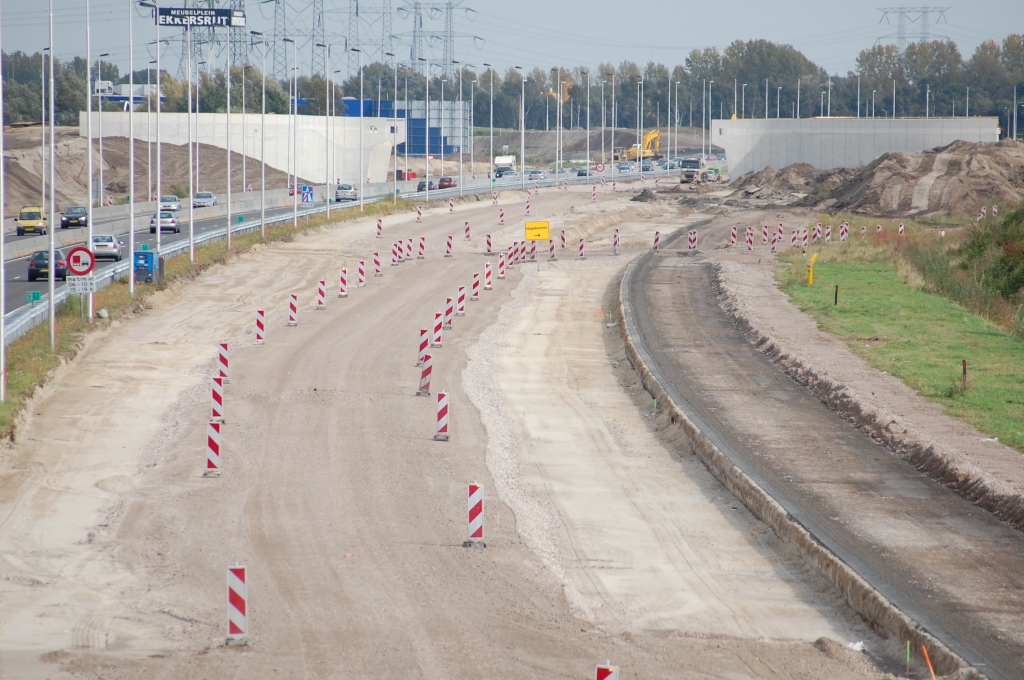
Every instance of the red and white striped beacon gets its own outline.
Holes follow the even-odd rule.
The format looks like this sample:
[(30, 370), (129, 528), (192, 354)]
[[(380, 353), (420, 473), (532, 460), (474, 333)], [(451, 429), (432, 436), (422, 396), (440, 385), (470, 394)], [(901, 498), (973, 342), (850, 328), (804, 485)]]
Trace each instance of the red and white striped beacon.
[(449, 400), (447, 392), (438, 392), (436, 396), (436, 431), (433, 439), (440, 441), (449, 441)]
[(208, 422), (207, 439), (207, 457), (206, 466), (203, 477), (220, 477), (221, 429), (221, 422), (212, 421)]
[(423, 361), (422, 367), (421, 377), (418, 391), (416, 392), (416, 396), (430, 396), (430, 386), (432, 374), (432, 355), (426, 354)]
[(375, 270), (374, 277), (383, 277), (381, 262), (379, 252), (373, 252), (373, 261)]
[(245, 641), (248, 631), (247, 596), (247, 567), (237, 565), (227, 568), (227, 597), (228, 643)]
[(357, 286), (360, 287), (365, 287), (366, 283), (366, 277), (365, 260), (358, 260), (357, 277), (358, 275)]
[(218, 348), (218, 363), (219, 377), (223, 379), (223, 383), (226, 384), (230, 383), (229, 376), (229, 347), (228, 343), (219, 343)]
[(339, 291), (338, 298), (346, 298), (348, 294), (347, 293), (347, 287), (348, 283), (347, 274), (347, 268), (341, 268), (339, 275)]
[(485, 548), (484, 537), (484, 489), (479, 483), (470, 483), (468, 487), (468, 539), (463, 543), (463, 547), (478, 547)]
[(219, 377), (213, 377), (211, 380), (211, 415), (210, 422), (224, 423), (224, 396), (223, 379)]
[(464, 222), (464, 232), (465, 240), (469, 241), (471, 239), (470, 224), (468, 220)]
[(580, 260), (586, 260), (585, 253), (585, 239), (581, 238), (579, 241), (579, 246), (578, 255)]
[(451, 330), (454, 316), (454, 301), (452, 297), (447, 297), (443, 320), (443, 329), (447, 330)]
[(498, 258), (498, 266), (497, 279), (504, 279), (505, 275), (506, 255), (503, 253), (499, 253)]
[(474, 272), (473, 275), (471, 288), (470, 301), (479, 301), (480, 285), (480, 276), (479, 272)]
[(418, 351), (417, 366), (422, 366), (429, 344), (429, 329), (424, 328), (420, 329), (419, 338), (419, 346)]
[(431, 348), (442, 348), (442, 333), (443, 323), (442, 312), (435, 312), (434, 319), (433, 334), (431, 344)]
[(255, 330), (256, 336), (254, 345), (265, 345), (265, 311), (259, 308), (256, 313), (256, 328)]
[(446, 238), (446, 252), (444, 257), (448, 258), (452, 257), (453, 235), (448, 235)]
[(289, 326), (297, 326), (297, 316), (298, 312), (297, 295), (293, 294), (290, 295), (289, 308), (289, 320), (287, 324)]
[(376, 225), (376, 238), (381, 238), (382, 236), (382, 219), (378, 217)]
[(318, 285), (316, 309), (318, 310), (322, 310), (326, 309), (326, 280), (319, 280)]
[(422, 235), (419, 239), (419, 243), (417, 259), (425, 259), (426, 237)]
[(458, 289), (456, 311), (456, 316), (465, 316), (466, 288), (464, 285), (460, 285)]

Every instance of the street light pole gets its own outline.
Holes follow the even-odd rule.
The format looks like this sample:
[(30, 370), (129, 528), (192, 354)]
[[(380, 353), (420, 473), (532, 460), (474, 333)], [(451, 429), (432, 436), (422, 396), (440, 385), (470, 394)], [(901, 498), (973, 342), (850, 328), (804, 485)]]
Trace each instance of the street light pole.
[(297, 88), (297, 49), (295, 41), (289, 38), (283, 38), (281, 42), (290, 43), (293, 47), (293, 62), (290, 87), (289, 118), (292, 130), (290, 135), (292, 143), (292, 150), (291, 187), (293, 198), (293, 228), (298, 229), (297, 211), (299, 188), (297, 182), (297, 150), (294, 143), (297, 139), (297, 134), (295, 129), (297, 125), (297, 107), (298, 103)]
[(741, 85), (741, 119), (745, 119), (745, 87), (748, 85), (745, 83)]
[(797, 120), (801, 117), (800, 104), (800, 89), (801, 79), (802, 78), (798, 77), (797, 84), (797, 92), (795, 112)]
[(359, 152), (360, 208), (361, 212), (364, 211), (364, 190), (366, 182), (366, 175), (363, 164), (364, 105), (364, 76), (362, 64), (362, 50), (359, 48), (349, 48), (359, 54), (358, 66), (360, 75), (360, 95), (359, 110), (360, 108)]
[[(227, 49), (225, 50), (226, 66), (226, 181), (227, 188), (226, 197), (226, 236), (227, 250), (230, 251), (232, 242), (231, 205), (232, 200), (231, 183), (231, 111), (232, 105), (231, 84), (232, 78), (231, 69), (232, 65), (231, 48), (231, 30), (227, 30)], [(160, 230), (158, 226), (158, 234)]]
[(265, 157), (265, 129), (266, 107), (266, 54), (268, 50), (268, 44), (262, 33), (258, 33), (261, 39), (262, 44), (261, 57), (262, 85), (261, 100), (261, 239), (265, 239), (265, 227), (266, 225), (265, 204), (266, 180), (265, 175), (266, 166)]
[[(159, 264), (162, 241), (161, 212), (162, 190), (162, 153), (160, 120), (161, 116), (161, 72), (160, 61), (161, 51), (160, 28), (159, 21), (156, 21), (156, 39), (155, 43), (156, 55), (157, 84), (156, 105), (156, 133), (157, 151), (156, 184), (156, 257)], [(138, 2), (139, 6), (151, 9), (155, 20), (157, 16), (157, 4), (149, 2)]]
[[(103, 149), (103, 131), (102, 127), (103, 115), (103, 101), (102, 94), (97, 94), (97, 105), (99, 109), (99, 172), (99, 202), (101, 206), (105, 204), (105, 185), (103, 179), (103, 166), (104, 162)], [(102, 58), (109, 55), (109, 53), (103, 53), (99, 55), (97, 72), (98, 80), (102, 81)]]
[(777, 119), (781, 118), (780, 117), (780, 109), (781, 95), (781, 91), (782, 87), (780, 85), (777, 89)]
[[(397, 86), (398, 82), (397, 63), (397, 57), (395, 53), (387, 52), (384, 54), (393, 58), (394, 82), (394, 96), (392, 108), (393, 120), (393, 125), (392, 129), (393, 135), (393, 149), (394, 165), (393, 180), (394, 184), (393, 189), (393, 202), (396, 206), (398, 193), (397, 184), (397, 123), (398, 119), (397, 112)], [(406, 120), (408, 120), (408, 112), (406, 112)], [(408, 145), (405, 153), (408, 154)]]
[[(90, 0), (86, 0), (86, 50), (87, 122), (87, 138), (88, 142), (87, 161), (88, 186), (87, 191), (87, 248), (92, 249), (94, 199), (93, 184), (93, 147), (92, 124), (92, 94), (93, 88), (91, 52), (91, 23)], [(88, 322), (93, 323), (93, 296), (91, 292), (88, 296)], [(0, 226), (2, 226), (3, 211), (2, 206), (2, 191), (0, 191)], [(0, 345), (5, 344), (2, 325), (0, 323)], [(0, 385), (0, 401), (3, 401), (3, 387)], [(0, 371), (4, 363), (0, 358)], [(0, 123), (2, 123), (2, 111), (0, 111)], [(0, 148), (0, 159), (2, 159), (2, 148)], [(3, 312), (3, 307), (0, 307), (0, 316)], [(0, 175), (4, 170), (0, 165)], [(0, 261), (2, 261), (2, 251), (0, 251)], [(0, 280), (4, 272), (0, 270)], [(4, 293), (0, 289), (0, 299)], [(2, 241), (2, 233), (0, 233), (0, 241)]]
[(246, 115), (247, 110), (246, 91), (246, 72), (252, 69), (252, 65), (244, 64), (242, 70), (242, 85), (243, 89), (242, 100), (242, 170), (242, 177), (241, 190), (243, 194), (247, 192), (248, 187), (247, 176), (247, 146), (246, 142), (247, 138)]
[(494, 151), (493, 138), (494, 129), (493, 102), (493, 77), (494, 73), (492, 65), (485, 62), (483, 65), (489, 69), (490, 73), (490, 101), (489, 108), (490, 130), (490, 157), (488, 169), (488, 176), (489, 180), (494, 181), (493, 174), (494, 169), (493, 166)]
[(134, 9), (129, 3), (128, 8), (129, 49), (129, 147), (128, 151), (129, 161), (129, 251), (132, 263), (129, 273), (129, 290), (130, 296), (134, 296), (135, 284), (134, 263), (135, 241), (134, 237), (135, 229), (135, 175), (134, 130), (134, 64), (133, 27), (132, 14)]
[(464, 130), (464, 112), (462, 98), (463, 100), (463, 72), (460, 62), (456, 60), (452, 60), (452, 64), (459, 66), (459, 97), (458, 101), (460, 116), (460, 133), (459, 138), (460, 142), (459, 163), (459, 182), (460, 196), (463, 196), (463, 184), (464, 180), (463, 169), (463, 148), (465, 139)]
[(49, 150), (49, 162), (50, 218), (47, 226), (48, 238), (48, 301), (50, 346), (51, 352), (56, 352), (57, 347), (56, 342), (55, 289), (55, 281), (57, 265), (55, 258), (55, 237), (54, 226), (59, 224), (59, 219), (56, 212), (55, 133), (55, 60), (53, 18), (53, 0), (49, 0), (49, 43), (50, 47), (49, 78), (49, 123), (50, 127)]
[[(6, 288), (6, 274), (4, 241), (2, 233), (0, 233), (0, 402), (6, 402), (6, 353), (5, 320), (6, 304), (5, 300)], [(0, 76), (0, 228), (2, 226), (5, 204), (5, 174), (3, 165), (4, 147), (2, 130), (3, 106), (3, 78)], [(3, 74), (3, 62), (2, 39), (0, 39), (0, 74)], [(92, 152), (90, 139), (90, 154)], [(92, 220), (90, 215), (90, 229)]]
[(591, 159), (590, 144), (590, 77), (589, 70), (584, 72), (586, 77), (586, 115), (587, 121), (586, 125), (587, 145), (587, 178), (590, 182), (591, 171), (590, 166)]
[(189, 194), (188, 198), (189, 212), (189, 249), (190, 263), (195, 263), (194, 246), (194, 198), (195, 188), (193, 182), (193, 128), (192, 105), (192, 89), (191, 85), (192, 65), (191, 60), (192, 30), (191, 26), (187, 26), (185, 30), (186, 38), (187, 66), (186, 70), (187, 104), (188, 148), (188, 158)]
[(525, 192), (525, 78), (525, 72), (522, 66), (514, 66), (515, 69), (521, 71), (521, 99), (520, 124), (521, 148), (520, 163), (521, 187)]
[(330, 220), (331, 206), (330, 194), (331, 176), (331, 166), (330, 162), (331, 156), (330, 121), (330, 104), (331, 82), (332, 73), (330, 67), (330, 46), (320, 43), (316, 43), (316, 47), (323, 48), (325, 52), (326, 65), (325, 88), (325, 200), (327, 219)]
[(430, 128), (429, 124), (430, 112), (429, 102), (430, 104), (429, 89), (430, 84), (429, 65), (424, 57), (418, 57), (418, 60), (425, 62), (424, 67), (426, 89), (425, 100), (425, 145), (424, 150), (425, 168), (425, 179), (424, 183), (425, 189), (425, 201), (429, 202), (429, 176), (430, 172), (429, 159), (429, 144)]

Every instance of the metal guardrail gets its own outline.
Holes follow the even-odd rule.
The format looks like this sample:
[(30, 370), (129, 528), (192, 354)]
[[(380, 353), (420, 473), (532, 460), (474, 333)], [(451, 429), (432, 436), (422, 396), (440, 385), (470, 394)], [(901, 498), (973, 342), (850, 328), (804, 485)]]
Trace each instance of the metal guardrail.
[[(9, 344), (48, 319), (48, 295), (44, 294), (39, 302), (24, 305), (6, 314), (4, 318), (5, 323), (4, 344)], [(431, 199), (442, 199), (498, 191), (523, 190), (523, 181), (521, 177), (509, 182), (497, 181), (487, 185), (429, 191)], [(551, 177), (540, 180), (528, 180), (525, 188), (562, 186), (566, 181), (571, 185), (598, 183), (597, 180), (632, 182), (642, 179), (638, 173), (625, 175), (578, 177)], [(104, 268), (96, 274), (96, 289), (102, 289), (118, 279), (128, 277), (134, 260), (130, 256), (127, 261), (116, 263)], [(226, 238), (227, 231), (227, 227), (209, 231), (194, 238), (194, 244), (198, 246)], [(182, 240), (162, 248), (160, 253), (164, 258), (186, 252), (189, 248), (189, 241)], [(232, 234), (245, 234), (260, 229), (262, 222), (258, 219), (241, 222), (231, 228)], [(65, 284), (55, 290), (54, 301), (58, 306), (69, 298), (69, 292)], [(326, 212), (328, 207), (321, 205), (316, 207), (300, 209), (297, 216), (305, 217)], [(270, 226), (293, 220), (296, 215), (292, 213), (266, 219), (266, 225)], [(410, 200), (419, 198), (426, 200), (428, 192), (408, 192), (399, 194), (399, 198)], [(363, 204), (367, 204), (392, 199), (392, 194), (364, 198)], [(671, 176), (674, 172), (662, 170), (644, 174), (644, 178), (663, 177)], [(358, 207), (358, 201), (346, 205), (332, 204), (332, 210), (346, 210)]]

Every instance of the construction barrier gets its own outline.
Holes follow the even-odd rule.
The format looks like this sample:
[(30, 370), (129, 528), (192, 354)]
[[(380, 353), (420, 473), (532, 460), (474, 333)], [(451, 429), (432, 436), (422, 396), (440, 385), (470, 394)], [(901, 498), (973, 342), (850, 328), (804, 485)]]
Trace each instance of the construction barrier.
[(803, 248), (807, 248), (808, 244), (808, 229), (802, 229), (801, 234), (801, 242)]
[(492, 267), (490, 262), (484, 262), (484, 290), (492, 290)]
[(357, 270), (357, 287), (365, 287), (366, 283), (365, 261), (359, 259)]
[(531, 200), (527, 198), (526, 205), (525, 213), (528, 217), (531, 213)]
[(882, 232), (882, 226), (881, 224), (877, 224), (876, 229), (876, 233), (881, 234)]
[(414, 239), (410, 238), (406, 240), (405, 255), (405, 259), (412, 261), (413, 257), (412, 253), (413, 251), (413, 240)]
[(326, 280), (318, 280), (318, 287), (316, 309), (318, 310), (322, 310), (326, 309)]
[(826, 225), (824, 233), (824, 241), (827, 243), (831, 241), (832, 229), (831, 225)]
[(376, 238), (382, 238), (382, 219), (378, 218), (376, 225)]
[(289, 326), (297, 326), (297, 314), (298, 310), (297, 301), (297, 295), (290, 295), (289, 310), (289, 320), (287, 324)]
[(449, 198), (449, 212), (452, 213), (454, 212), (454, 200), (453, 198)]
[(549, 239), (549, 259), (553, 261), (556, 260), (555, 245), (553, 239)]
[(464, 285), (460, 285), (458, 289), (457, 299), (456, 316), (465, 316), (466, 288)]
[(468, 487), (468, 540), (462, 545), (466, 547), (484, 546), (484, 491), (482, 486), (472, 482)]
[(561, 249), (565, 249), (566, 247), (566, 234), (564, 229), (560, 229), (561, 245)]
[(492, 205), (496, 206), (497, 204), (498, 199), (498, 195), (496, 191), (492, 191)]
[(256, 313), (256, 338), (254, 344), (259, 345), (265, 344), (265, 315), (264, 310), (258, 309)]
[(769, 240), (769, 227), (766, 223), (762, 227), (762, 245), (767, 245)]
[(215, 422), (224, 423), (224, 394), (223, 379), (219, 377), (214, 377), (210, 379), (212, 384), (211, 397), (211, 422)]
[(580, 260), (586, 260), (585, 253), (585, 239), (581, 238), (579, 241), (579, 248), (578, 255)]
[(417, 259), (425, 259), (425, 255), (426, 237), (422, 235), (419, 239), (419, 243)]
[(595, 680), (619, 680), (619, 667), (607, 665), (599, 665), (596, 667)]
[(452, 257), (453, 235), (448, 235), (446, 238), (446, 252), (444, 257), (448, 258)]
[[(620, 236), (619, 229), (615, 227), (613, 235), (613, 255), (619, 255), (620, 240)], [(552, 259), (554, 259), (554, 256), (552, 252)]]
[(447, 330), (451, 330), (454, 316), (454, 301), (452, 297), (447, 297), (443, 320), (443, 329)]
[[(904, 225), (905, 224), (901, 223), (898, 226), (898, 233), (900, 236), (904, 235)], [(993, 215), (997, 214), (997, 209), (994, 205), (993, 208)]]
[(228, 630), (228, 641), (242, 641), (246, 639), (248, 630), (247, 607), (247, 588), (246, 575), (247, 567), (236, 565), (227, 569), (227, 591), (228, 601), (227, 608)]
[(503, 225), (504, 224), (505, 214), (503, 209), (502, 207), (499, 211), (499, 224)]
[(221, 433), (221, 423), (212, 421), (208, 422), (207, 441), (207, 457), (206, 468), (204, 472), (204, 477), (220, 477), (220, 471)]
[(218, 348), (218, 365), (219, 375), (223, 380), (224, 384), (228, 384), (230, 382), (229, 377), (229, 348), (228, 343), (219, 343)]
[(492, 239), (491, 234), (486, 234), (486, 248), (485, 255), (492, 255)]
[(660, 244), (660, 231), (656, 231), (654, 237), (653, 250), (658, 252)]
[(347, 268), (341, 268), (339, 276), (339, 291), (338, 298), (347, 298)]
[(472, 240), (471, 239), (470, 225), (469, 221), (464, 221), (464, 237), (466, 241)]
[(432, 373), (432, 355), (426, 353), (422, 365), (423, 366), (418, 391), (416, 392), (416, 396), (430, 396), (430, 385)]
[(690, 230), (688, 233), (688, 250), (696, 250), (697, 248), (698, 230)]
[(470, 301), (479, 301), (480, 285), (480, 276), (479, 272), (474, 272), (472, 282), (471, 288)]
[(514, 269), (515, 264), (514, 257), (514, 246), (509, 246), (506, 257), (506, 264), (509, 269)]
[(449, 441), (449, 401), (447, 392), (438, 392), (436, 402), (436, 431), (433, 439), (440, 441)]
[(730, 242), (730, 246), (732, 247), (736, 246), (737, 242), (737, 226), (732, 226), (731, 229)]
[(431, 346), (433, 348), (442, 348), (442, 333), (443, 323), (442, 312), (435, 312), (433, 331)]
[(863, 237), (866, 236), (867, 231), (867, 227), (866, 226), (862, 226), (860, 235)]
[(416, 209), (416, 222), (421, 222), (422, 220), (422, 206), (417, 204)]
[(418, 354), (416, 366), (422, 366), (429, 344), (429, 329), (420, 329)]
[(530, 261), (536, 261), (536, 241), (531, 239), (530, 244)]
[(798, 236), (799, 238), (798, 230), (792, 228), (791, 233), (791, 248), (798, 248)]
[(504, 253), (500, 253), (498, 256), (498, 266), (497, 279), (505, 279), (505, 271), (506, 257)]
[(373, 261), (375, 270), (374, 277), (383, 277), (381, 262), (379, 252), (373, 252)]

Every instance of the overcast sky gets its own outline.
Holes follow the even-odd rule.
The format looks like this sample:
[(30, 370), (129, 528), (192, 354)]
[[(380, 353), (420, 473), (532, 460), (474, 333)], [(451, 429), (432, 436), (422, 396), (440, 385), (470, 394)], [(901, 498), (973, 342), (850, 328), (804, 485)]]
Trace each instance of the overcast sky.
[[(670, 65), (681, 64), (691, 49), (712, 46), (723, 48), (734, 40), (765, 39), (794, 46), (828, 72), (843, 74), (854, 68), (857, 52), (896, 32), (896, 17), (885, 24), (875, 2), (836, 3), (819, 0), (727, 0), (723, 2), (578, 0), (557, 2), (550, 0), (463, 0), (455, 18), (456, 31), (465, 36), (457, 39), (456, 58), (477, 65), (490, 62), (503, 71), (510, 66), (596, 66), (599, 62), (630, 60), (642, 63), (652, 60)], [(1024, 31), (1024, 13), (1019, 0), (976, 0), (951, 7), (931, 32), (955, 40), (966, 59), (981, 41)], [(0, 0), (3, 50), (33, 52), (48, 44), (48, 0)], [(128, 0), (91, 0), (93, 53), (107, 52), (125, 70), (128, 54)], [(54, 0), (56, 53), (61, 59), (85, 54), (85, 0)], [(286, 0), (289, 24), (300, 34), (300, 60), (307, 70), (312, 55), (308, 40), (312, 24), (310, 0)], [(154, 57), (154, 27), (147, 10), (135, 10), (135, 59), (138, 70)], [(342, 44), (347, 33), (349, 0), (324, 0), (327, 41)], [(249, 28), (272, 32), (273, 1), (246, 0)], [(361, 39), (380, 41), (379, 0), (361, 1)], [(176, 74), (180, 56), (180, 32), (164, 31), (176, 40), (163, 48), (164, 69)], [(391, 33), (402, 36), (411, 32), (412, 20), (395, 14)], [(442, 16), (425, 16), (425, 30), (443, 29)], [(409, 59), (408, 42), (396, 46), (400, 58)], [(907, 25), (912, 40), (920, 33), (918, 22)], [(440, 45), (427, 51), (439, 59)], [(184, 0), (160, 3), (183, 7)], [(392, 0), (396, 9), (404, 0)]]

